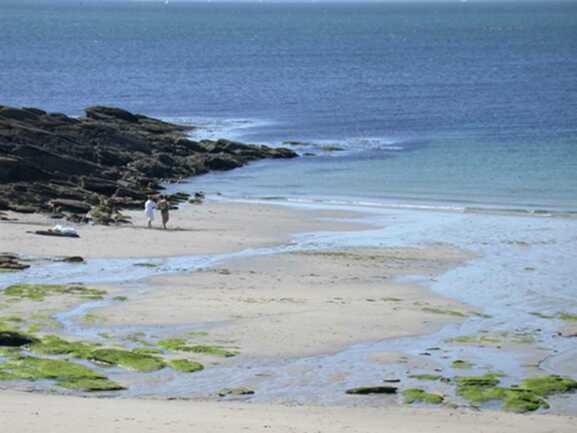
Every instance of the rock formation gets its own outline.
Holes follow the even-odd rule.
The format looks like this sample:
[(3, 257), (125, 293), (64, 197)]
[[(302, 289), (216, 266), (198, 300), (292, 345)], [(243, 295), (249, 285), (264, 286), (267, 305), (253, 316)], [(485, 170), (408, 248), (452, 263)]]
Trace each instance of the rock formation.
[[(114, 209), (141, 208), (148, 194), (161, 190), (163, 182), (173, 182), (188, 177), (203, 174), (213, 170), (228, 170), (242, 166), (252, 161), (267, 158), (291, 158), (298, 155), (289, 149), (243, 144), (227, 140), (210, 140), (194, 141), (187, 138), (186, 133), (194, 127), (173, 124), (117, 108), (103, 107), (86, 108), (86, 118), (72, 118), (60, 113), (50, 113), (34, 108), (14, 108), (0, 105), (0, 210), (11, 210), (19, 212), (51, 212), (58, 216), (84, 215), (104, 204)], [(181, 195), (176, 201), (186, 198)]]

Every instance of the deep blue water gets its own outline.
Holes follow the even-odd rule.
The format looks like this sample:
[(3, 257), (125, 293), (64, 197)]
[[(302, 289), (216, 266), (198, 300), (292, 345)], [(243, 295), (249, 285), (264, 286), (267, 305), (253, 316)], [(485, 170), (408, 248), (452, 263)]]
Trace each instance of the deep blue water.
[[(577, 210), (577, 2), (392, 4), (227, 4), (46, 2), (1, 0), (0, 5), (0, 104), (32, 106), (78, 115), (86, 105), (109, 104), (148, 114), (211, 124), (216, 135), (232, 135), (248, 141), (276, 144), (288, 139), (314, 143), (301, 149), (319, 156), (288, 162), (265, 162), (235, 172), (198, 179), (194, 187), (244, 195), (289, 195), (410, 202)], [(324, 144), (340, 146), (348, 151), (327, 153), (318, 148)]]

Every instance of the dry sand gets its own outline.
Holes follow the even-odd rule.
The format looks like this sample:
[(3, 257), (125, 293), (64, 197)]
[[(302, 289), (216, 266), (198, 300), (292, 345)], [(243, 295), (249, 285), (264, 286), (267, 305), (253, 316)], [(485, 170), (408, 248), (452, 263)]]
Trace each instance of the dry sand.
[[(262, 247), (287, 242), (292, 234), (325, 230), (344, 230), (359, 229), (364, 226), (348, 223), (328, 222), (322, 217), (353, 217), (351, 213), (340, 212), (310, 211), (273, 206), (239, 203), (208, 202), (203, 205), (185, 205), (177, 211), (172, 212), (168, 230), (159, 229), (160, 222), (156, 221), (153, 229), (145, 228), (144, 212), (136, 211), (126, 212), (135, 224), (116, 227), (94, 226), (50, 219), (44, 215), (30, 215), (7, 213), (10, 218), (17, 218), (17, 221), (0, 221), (0, 252), (11, 252), (35, 256), (80, 256), (89, 258), (102, 257), (150, 257), (213, 254), (238, 251), (250, 247)], [(41, 236), (29, 232), (46, 229), (58, 224), (75, 227), (80, 235), (79, 239)]]
[(383, 433), (387, 432), (404, 433), (575, 433), (576, 418), (547, 415), (517, 415), (504, 413), (445, 410), (421, 410), (409, 408), (381, 409), (375, 408), (288, 407), (231, 403), (210, 403), (179, 401), (88, 399), (73, 397), (42, 395), (5, 391), (0, 394), (0, 431), (18, 433), (141, 433), (145, 432), (166, 433), (238, 433), (242, 432), (261, 433)]

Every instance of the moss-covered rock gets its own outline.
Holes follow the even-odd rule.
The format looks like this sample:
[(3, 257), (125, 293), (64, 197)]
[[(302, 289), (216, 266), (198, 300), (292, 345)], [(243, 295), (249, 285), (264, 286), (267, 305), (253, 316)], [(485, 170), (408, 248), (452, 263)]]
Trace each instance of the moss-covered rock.
[(518, 413), (524, 413), (537, 410), (541, 408), (546, 409), (550, 407), (546, 400), (545, 400), (535, 393), (517, 389), (510, 388), (506, 390), (502, 408), (508, 411)]
[(409, 377), (409, 378), (418, 380), (427, 381), (439, 381), (448, 383), (451, 380), (448, 378), (440, 375), (428, 374), (415, 374), (407, 376)]
[(443, 403), (444, 397), (440, 395), (427, 392), (421, 389), (411, 388), (403, 391), (404, 403), (411, 404), (417, 402), (432, 404), (438, 404)]
[(90, 343), (78, 341), (68, 341), (53, 335), (48, 335), (43, 337), (29, 347), (30, 351), (40, 354), (59, 355), (70, 355), (79, 358), (86, 358), (95, 350), (101, 346), (95, 343)]
[(183, 372), (189, 373), (196, 372), (200, 371), (204, 369), (204, 367), (201, 363), (185, 359), (177, 359), (169, 361), (169, 366), (176, 370)]
[(68, 380), (58, 381), (57, 385), (64, 388), (80, 391), (87, 392), (93, 392), (114, 391), (123, 390), (127, 388), (117, 383), (105, 378), (82, 378), (80, 379), (72, 380)]
[(74, 380), (84, 378), (105, 378), (102, 375), (83, 365), (63, 360), (55, 359), (48, 359), (25, 356), (16, 360), (12, 360), (0, 365), (0, 370), (10, 374), (15, 378), (34, 381), (43, 379), (66, 380)]
[(98, 364), (110, 366), (118, 366), (127, 369), (143, 372), (155, 371), (163, 368), (165, 364), (163, 360), (157, 357), (151, 355), (135, 353), (136, 352), (119, 349), (99, 349), (90, 353), (88, 357), (89, 360)]
[(15, 299), (27, 299), (37, 301), (43, 301), (47, 296), (62, 295), (69, 295), (88, 296), (100, 299), (107, 291), (87, 287), (80, 285), (63, 285), (41, 284), (15, 284), (4, 289), (4, 294)]
[(468, 386), (489, 387), (498, 385), (500, 381), (497, 375), (493, 374), (487, 374), (482, 376), (467, 376), (457, 377), (453, 380), (455, 380), (459, 386)]
[(571, 392), (577, 390), (577, 381), (569, 378), (565, 378), (555, 375), (545, 376), (525, 379), (521, 383), (521, 387), (522, 389), (531, 391), (541, 396), (548, 396), (554, 394)]

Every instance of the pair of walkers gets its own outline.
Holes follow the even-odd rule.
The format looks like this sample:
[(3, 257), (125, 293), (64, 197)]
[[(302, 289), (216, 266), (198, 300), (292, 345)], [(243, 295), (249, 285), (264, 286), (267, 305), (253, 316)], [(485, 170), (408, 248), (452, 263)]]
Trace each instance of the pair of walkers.
[(169, 220), (169, 209), (170, 205), (168, 200), (166, 196), (162, 195), (160, 197), (158, 203), (157, 203), (152, 195), (150, 195), (145, 203), (144, 210), (148, 228), (152, 228), (152, 223), (154, 219), (155, 211), (157, 208), (161, 214), (162, 225), (164, 229), (167, 229), (167, 224)]

